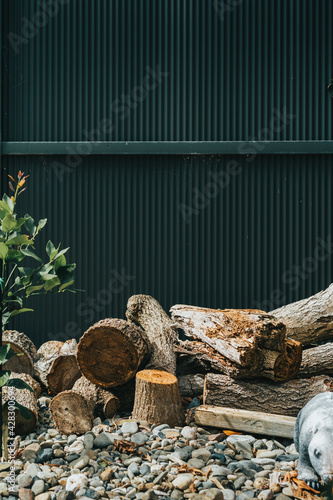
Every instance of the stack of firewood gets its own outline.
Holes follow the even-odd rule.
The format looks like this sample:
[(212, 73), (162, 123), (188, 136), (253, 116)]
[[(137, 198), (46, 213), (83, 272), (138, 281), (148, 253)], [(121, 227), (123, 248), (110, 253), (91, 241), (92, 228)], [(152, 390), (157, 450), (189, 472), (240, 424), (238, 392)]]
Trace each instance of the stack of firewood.
[[(220, 310), (182, 305), (172, 306), (170, 318), (155, 299), (146, 295), (134, 295), (127, 303), (126, 320), (110, 318), (99, 321), (85, 332), (78, 343), (73, 338), (65, 342), (51, 341), (44, 344), (37, 350), (25, 334), (7, 330), (3, 335), (3, 343), (10, 342), (14, 352), (21, 352), (21, 357), (12, 357), (4, 368), (21, 373), (36, 392), (21, 391), (22, 403), (31, 410), (33, 417), (30, 422), (23, 422), (24, 433), (31, 432), (37, 421), (37, 399), (41, 387), (31, 377), (37, 378), (54, 397), (50, 406), (56, 427), (62, 434), (83, 433), (91, 429), (94, 417), (112, 418), (118, 410), (133, 410), (133, 417), (153, 423), (168, 423), (173, 426), (185, 423), (180, 396), (203, 395), (204, 405), (293, 416), (316, 394), (333, 389), (333, 344), (329, 342), (333, 337), (333, 286), (309, 298), (267, 313), (259, 310)], [(179, 329), (183, 330), (189, 340), (179, 341)]]

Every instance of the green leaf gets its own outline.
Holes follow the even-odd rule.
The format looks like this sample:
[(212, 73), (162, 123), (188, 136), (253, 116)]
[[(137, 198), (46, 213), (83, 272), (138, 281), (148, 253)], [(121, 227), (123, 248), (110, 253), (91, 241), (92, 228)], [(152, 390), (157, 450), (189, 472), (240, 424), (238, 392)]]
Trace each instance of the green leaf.
[(8, 360), (8, 353), (9, 353), (11, 349), (10, 348), (10, 343), (3, 345), (0, 348), (0, 364), (2, 364), (6, 361)]
[(13, 211), (14, 207), (14, 205), (10, 197), (6, 194), (4, 194), (3, 197), (3, 201), (8, 205), (10, 210), (9, 210), (10, 212)]
[[(34, 272), (35, 270), (33, 268), (23, 267), (19, 267), (18, 270), (22, 276), (22, 277), (31, 276)], [(23, 250), (22, 248), (22, 252), (23, 254)]]
[(42, 263), (42, 261), (34, 252), (29, 249), (21, 249), (21, 251), (25, 256), (30, 257)]
[(26, 389), (30, 391), (30, 392), (34, 392), (34, 391), (27, 383), (22, 380), (17, 378), (12, 378), (14, 379), (9, 379), (5, 385), (8, 387), (14, 387), (18, 389)]
[(7, 312), (2, 314), (2, 325), (3, 329), (4, 327), (8, 322), (11, 315), (11, 312)]
[(53, 279), (49, 279), (47, 280), (44, 286), (45, 291), (49, 291), (56, 286), (60, 285), (61, 282), (60, 281), (58, 277), (54, 277)]
[(20, 235), (18, 236), (17, 236), (8, 240), (6, 244), (9, 246), (12, 245), (30, 245), (34, 242), (32, 241), (27, 239), (25, 235)]
[(6, 258), (6, 261), (9, 262), (17, 264), (23, 260), (24, 256), (24, 254), (19, 250), (13, 249), (9, 249), (9, 251)]
[(27, 308), (20, 308), (22, 309), (12, 311), (10, 314), (10, 316), (14, 316), (25, 312), (35, 311), (33, 309)]
[(44, 284), (40, 285), (30, 286), (26, 289), (26, 295), (27, 297), (32, 293), (35, 291), (40, 290), (43, 288), (44, 288)]
[(56, 249), (53, 243), (49, 240), (46, 245), (46, 252), (47, 254), (50, 258), (51, 260), (51, 255)]
[(66, 259), (64, 255), (60, 255), (60, 256), (56, 258), (54, 265), (54, 269), (57, 273), (57, 270), (61, 267), (67, 266), (66, 265)]
[(0, 373), (0, 387), (1, 387), (5, 386), (10, 377), (11, 373), (12, 372), (7, 370), (5, 371), (1, 370)]
[(70, 281), (64, 284), (63, 283), (59, 289), (59, 292), (62, 292), (63, 291), (68, 287), (74, 284), (74, 280)]
[(2, 219), (11, 211), (10, 208), (6, 202), (2, 200), (0, 200), (0, 218)]
[(16, 228), (14, 229), (18, 229), (26, 222), (26, 218), (18, 218), (20, 219), (16, 219)]
[(2, 229), (7, 233), (15, 229), (16, 227), (16, 220), (13, 214), (7, 214), (3, 220), (2, 223)]
[(47, 222), (47, 218), (46, 218), (39, 220), (38, 225), (38, 230), (42, 229), (46, 224)]
[(0, 259), (5, 260), (9, 250), (8, 247), (5, 243), (0, 243)]
[(35, 225), (34, 220), (30, 215), (26, 214), (25, 217), (25, 227), (29, 233), (33, 236), (36, 230), (37, 229)]

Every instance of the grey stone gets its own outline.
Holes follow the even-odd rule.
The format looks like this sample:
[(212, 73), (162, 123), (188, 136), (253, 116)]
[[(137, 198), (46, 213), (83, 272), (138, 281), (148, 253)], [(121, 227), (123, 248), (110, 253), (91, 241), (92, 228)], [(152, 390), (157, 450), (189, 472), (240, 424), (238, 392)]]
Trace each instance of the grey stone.
[(45, 484), (43, 480), (39, 479), (37, 479), (32, 486), (31, 489), (35, 495), (36, 496), (44, 492), (45, 488)]
[(76, 460), (72, 462), (71, 463), (71, 467), (74, 468), (81, 470), (82, 469), (87, 465), (88, 465), (89, 461), (90, 460), (88, 455), (83, 455)]
[(33, 481), (33, 477), (25, 473), (22, 474), (19, 474), (17, 477), (17, 482), (19, 487), (26, 488), (30, 487)]
[(247, 476), (239, 476), (234, 482), (234, 486), (236, 490), (240, 490), (241, 488), (244, 484), (247, 478), (245, 477)]
[(222, 500), (224, 499), (223, 492), (220, 490), (216, 488), (210, 488), (212, 489), (202, 490), (200, 491), (200, 495), (204, 496), (204, 498), (215, 500)]
[(129, 470), (134, 476), (139, 475), (140, 471), (139, 470), (138, 464), (136, 462), (132, 462), (129, 466), (128, 468), (128, 472)]
[(75, 434), (71, 434), (73, 435), (68, 436), (67, 441), (68, 445), (70, 445), (77, 439), (77, 435)]
[(259, 493), (258, 498), (260, 500), (272, 500), (274, 495), (273, 496), (273, 492), (271, 490), (267, 489), (268, 490), (263, 490)]
[(165, 429), (169, 429), (171, 427), (167, 424), (163, 424), (156, 426), (152, 431), (154, 435), (158, 436), (159, 432)]
[(127, 421), (129, 422), (124, 422), (121, 429), (123, 434), (129, 433), (130, 434), (134, 434), (138, 432), (138, 426), (137, 422), (133, 421)]
[(95, 435), (93, 433), (89, 432), (85, 434), (84, 437), (83, 441), (84, 447), (87, 450), (89, 450), (93, 448), (94, 444)]
[(280, 454), (280, 455), (276, 457), (276, 461), (285, 462), (291, 462), (296, 460), (299, 458), (299, 454), (298, 453), (296, 454)]
[(94, 447), (102, 449), (107, 447), (112, 444), (113, 446), (115, 438), (116, 439), (120, 439), (120, 435), (113, 433), (101, 432), (94, 440)]
[(290, 500), (290, 497), (282, 493), (279, 493), (275, 498), (275, 500)]
[(205, 448), (201, 448), (193, 450), (192, 454), (192, 458), (194, 458), (202, 460), (206, 462), (211, 458), (211, 452)]
[(223, 496), (224, 500), (235, 500), (236, 496), (235, 492), (232, 490), (227, 488), (223, 490)]
[(131, 436), (131, 441), (139, 445), (145, 444), (149, 439), (149, 436), (145, 433), (141, 432), (137, 432), (139, 433), (136, 433)]
[(227, 437), (227, 440), (231, 445), (235, 445), (236, 442), (241, 442), (245, 443), (245, 442), (250, 444), (251, 446), (256, 440), (253, 436), (247, 435), (232, 435)]
[(190, 467), (193, 467), (198, 469), (202, 469), (205, 465), (205, 461), (201, 460), (197, 458), (192, 458), (187, 462)]
[(53, 449), (51, 448), (43, 448), (38, 454), (36, 459), (36, 463), (42, 463), (50, 461), (53, 455)]
[(188, 473), (178, 474), (177, 476), (172, 482), (173, 486), (178, 489), (183, 491), (187, 489), (190, 485), (192, 482), (194, 477), (193, 474)]
[(140, 468), (140, 473), (143, 477), (144, 476), (150, 473), (150, 466), (147, 464), (143, 464)]
[(248, 500), (254, 498), (256, 495), (256, 491), (254, 490), (250, 490), (252, 491), (245, 491), (236, 496), (236, 500)]
[(192, 440), (196, 439), (197, 435), (197, 431), (195, 428), (188, 426), (186, 426), (182, 429), (181, 434), (184, 438), (188, 440)]

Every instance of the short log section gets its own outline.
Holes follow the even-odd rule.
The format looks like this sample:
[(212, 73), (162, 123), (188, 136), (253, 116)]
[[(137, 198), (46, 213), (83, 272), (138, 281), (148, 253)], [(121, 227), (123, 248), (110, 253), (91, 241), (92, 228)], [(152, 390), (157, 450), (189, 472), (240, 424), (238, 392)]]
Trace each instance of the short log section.
[(132, 415), (134, 419), (147, 421), (150, 424), (160, 424), (165, 423), (170, 425), (171, 427), (184, 425), (184, 412), (182, 406), (181, 399), (179, 391), (177, 378), (168, 372), (159, 370), (142, 370), (136, 374), (136, 385), (134, 406)]
[(21, 356), (14, 356), (3, 365), (3, 369), (12, 371), (16, 373), (26, 373), (33, 376), (34, 370), (34, 360), (37, 354), (37, 350), (34, 344), (24, 333), (13, 330), (5, 330), (2, 335), (2, 344), (10, 344), (11, 348), (15, 353), (19, 353)]

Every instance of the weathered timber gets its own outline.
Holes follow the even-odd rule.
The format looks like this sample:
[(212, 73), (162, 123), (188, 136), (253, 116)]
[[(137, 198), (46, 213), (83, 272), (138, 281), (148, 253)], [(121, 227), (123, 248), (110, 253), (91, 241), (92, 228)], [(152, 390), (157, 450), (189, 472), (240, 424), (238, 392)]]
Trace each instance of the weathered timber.
[(168, 372), (160, 370), (142, 370), (136, 374), (136, 382), (135, 399), (132, 417), (139, 420), (144, 420), (151, 424), (157, 424), (168, 423), (171, 427), (178, 426), (184, 425), (184, 412), (182, 407), (177, 378), (172, 374)]
[(57, 394), (62, 391), (71, 389), (76, 381), (82, 376), (76, 359), (77, 343), (75, 339), (71, 339), (65, 342), (57, 341), (49, 341), (45, 343), (38, 349), (34, 367), (35, 372), (39, 379), (53, 394)]
[[(171, 308), (172, 318), (178, 326), (182, 328), (187, 335), (197, 340), (196, 350), (201, 352), (200, 356), (211, 363), (214, 369), (228, 374), (236, 378), (251, 378), (261, 376), (277, 381), (285, 381), (297, 375), (301, 361), (301, 347), (300, 343), (286, 338), (285, 327), (281, 322), (261, 311), (255, 310), (219, 310), (182, 305), (176, 305)], [(179, 348), (190, 347), (189, 341), (186, 346), (180, 344)], [(197, 342), (206, 343), (206, 348), (201, 344)], [(180, 350), (176, 345), (176, 350)]]
[(12, 371), (16, 373), (27, 373), (32, 376), (34, 372), (33, 366), (34, 360), (37, 354), (37, 350), (34, 344), (24, 333), (13, 330), (5, 330), (2, 335), (2, 344), (10, 344), (11, 348), (15, 353), (19, 353), (21, 356), (14, 356), (8, 361), (3, 365), (3, 369)]
[(199, 425), (250, 433), (253, 434), (260, 434), (288, 438), (293, 438), (293, 435), (296, 418), (288, 416), (252, 411), (242, 410), (231, 408), (204, 405), (196, 408), (195, 413), (195, 422)]
[(298, 377), (310, 377), (314, 375), (324, 374), (329, 375), (333, 375), (333, 343), (329, 342), (330, 343), (323, 344), (316, 347), (303, 350), (302, 357), (302, 361)]
[(148, 353), (148, 347), (143, 330), (138, 326), (125, 320), (112, 318), (108, 318), (98, 322), (88, 329), (81, 338), (78, 345), (77, 358), (78, 363), (84, 376), (93, 383), (102, 387), (107, 388), (113, 387), (124, 384), (134, 376)]
[(145, 365), (145, 369), (162, 369), (174, 374), (176, 373), (176, 356), (173, 349), (173, 345), (177, 343), (179, 339), (177, 331), (173, 323), (156, 299), (148, 295), (135, 295), (129, 298), (127, 305), (126, 317), (130, 321), (141, 326), (145, 333), (150, 350), (150, 356), (148, 361)]
[(60, 433), (68, 435), (73, 433), (82, 434), (92, 429), (93, 424), (93, 419), (98, 416), (103, 418), (112, 418), (116, 413), (119, 406), (119, 400), (112, 393), (101, 388), (92, 383), (84, 377), (82, 377), (76, 381), (71, 390), (64, 391), (55, 396), (50, 404), (50, 408), (56, 427)]
[(232, 379), (227, 376), (218, 374), (208, 374), (205, 379), (204, 394), (204, 404), (208, 405), (219, 406), (252, 411), (260, 411), (291, 416), (297, 416), (298, 413), (312, 397), (320, 393), (333, 390), (333, 378), (326, 376), (320, 376), (308, 378), (292, 380), (279, 384), (266, 380), (255, 380), (249, 381)]
[(276, 318), (281, 321), (286, 325), (287, 332), (287, 336), (302, 343), (305, 346), (333, 339), (333, 283), (327, 288), (312, 296), (284, 306), (274, 310), (269, 313)]
[(204, 380), (205, 378), (203, 374), (193, 374), (189, 375), (185, 375), (178, 377), (178, 383), (180, 395), (183, 397), (189, 397), (202, 396), (204, 388)]
[(27, 419), (23, 413), (17, 409), (15, 409), (14, 431), (15, 435), (23, 434), (25, 435), (34, 431), (38, 421), (38, 410), (37, 399), (41, 393), (41, 387), (29, 374), (12, 372), (9, 379), (20, 379), (27, 383), (33, 390), (33, 393), (27, 389), (18, 389), (6, 386), (2, 387), (2, 399), (4, 419), (8, 419), (8, 408), (6, 403), (14, 401), (19, 404), (25, 407), (29, 417)]

